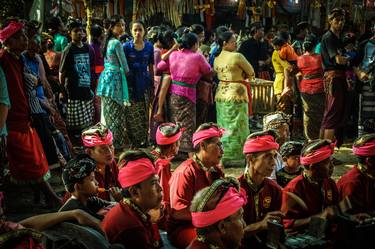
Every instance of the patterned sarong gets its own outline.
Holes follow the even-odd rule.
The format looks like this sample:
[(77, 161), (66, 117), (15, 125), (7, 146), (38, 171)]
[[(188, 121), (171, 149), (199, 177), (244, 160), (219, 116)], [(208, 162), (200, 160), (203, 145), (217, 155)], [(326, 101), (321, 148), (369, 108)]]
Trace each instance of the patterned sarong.
[(94, 119), (94, 107), (93, 100), (86, 101), (82, 100), (74, 100), (68, 99), (67, 108), (67, 118), (66, 122), (68, 130), (69, 129), (83, 129), (93, 125)]
[(321, 93), (313, 94), (301, 93), (301, 96), (303, 108), (303, 114), (304, 132), (305, 138), (310, 141), (319, 138), (319, 135), (322, 121), (325, 107), (325, 94)]
[(171, 94), (168, 100), (169, 120), (176, 123), (177, 122), (181, 123), (184, 128), (186, 129), (183, 133), (180, 140), (181, 144), (180, 145), (180, 151), (185, 152), (193, 152), (192, 136), (196, 129), (196, 107), (195, 103), (191, 102), (188, 98), (174, 94)]

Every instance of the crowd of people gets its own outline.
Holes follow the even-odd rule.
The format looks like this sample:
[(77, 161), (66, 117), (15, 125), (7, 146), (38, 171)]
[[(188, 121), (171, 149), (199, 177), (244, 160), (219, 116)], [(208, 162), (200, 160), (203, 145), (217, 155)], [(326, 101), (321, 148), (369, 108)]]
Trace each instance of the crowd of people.
[[(35, 203), (41, 202), (40, 191), (44, 194), (46, 205), (52, 210), (58, 208), (58, 212), (29, 218), (18, 223), (0, 221), (0, 236), (25, 230), (28, 236), (21, 236), (22, 240), (0, 240), (0, 244), (22, 248), (40, 248), (38, 235), (26, 229), (31, 228), (42, 231), (65, 221), (96, 228), (105, 235), (102, 239), (125, 248), (160, 248), (169, 244), (177, 248), (266, 248), (269, 237), (270, 223), (276, 223), (292, 234), (305, 232), (312, 220), (317, 218), (328, 220), (330, 227), (325, 239), (335, 242), (335, 223), (338, 215), (345, 215), (359, 224), (370, 218), (375, 207), (374, 187), (375, 169), (375, 93), (372, 85), (375, 35), (359, 44), (353, 34), (343, 32), (347, 13), (341, 9), (334, 9), (328, 14), (329, 30), (320, 38), (311, 32), (307, 23), (300, 23), (293, 42), (287, 26), (265, 33), (261, 23), (252, 23), (247, 37), (241, 37), (225, 26), (218, 26), (210, 38), (201, 24), (174, 29), (165, 25), (147, 28), (141, 20), (134, 21), (129, 25), (130, 35), (126, 34), (126, 23), (120, 15), (100, 23), (94, 23), (88, 35), (80, 20), (68, 19), (66, 27), (59, 17), (53, 17), (47, 22), (48, 32), (40, 32), (40, 22), (9, 19), (1, 28), (0, 77), (0, 183), (26, 184), (33, 189)], [(359, 135), (352, 146), (359, 162), (336, 183), (331, 177), (335, 163), (333, 159), (334, 149), (343, 143), (344, 129), (350, 116), (359, 122)], [(263, 116), (263, 131), (251, 132), (252, 100), (250, 84), (256, 78), (274, 81), (275, 111)], [(66, 192), (62, 200), (49, 185), (50, 170), (55, 164), (62, 168), (61, 176)], [(290, 135), (298, 107), (303, 109), (304, 141), (298, 141)], [(238, 160), (245, 161), (243, 174), (237, 179), (225, 176), (225, 164)], [(178, 156), (183, 162), (172, 171), (172, 160)], [(351, 209), (343, 210), (338, 203), (350, 200)], [(354, 103), (359, 99), (359, 115)], [(168, 236), (160, 236), (163, 230)]]

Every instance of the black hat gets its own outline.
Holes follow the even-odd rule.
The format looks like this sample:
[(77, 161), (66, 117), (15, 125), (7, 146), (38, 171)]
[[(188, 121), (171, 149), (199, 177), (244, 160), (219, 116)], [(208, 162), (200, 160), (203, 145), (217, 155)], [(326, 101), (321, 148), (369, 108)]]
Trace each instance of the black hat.
[(62, 179), (65, 186), (69, 193), (74, 191), (74, 185), (77, 183), (81, 182), (84, 178), (88, 176), (95, 170), (96, 166), (96, 162), (86, 154), (78, 154), (77, 157), (69, 161), (63, 171), (62, 175)]
[(295, 155), (300, 155), (302, 150), (303, 144), (299, 142), (293, 141), (287, 141), (289, 142), (284, 143), (281, 147), (279, 151), (282, 156), (283, 157), (287, 157)]

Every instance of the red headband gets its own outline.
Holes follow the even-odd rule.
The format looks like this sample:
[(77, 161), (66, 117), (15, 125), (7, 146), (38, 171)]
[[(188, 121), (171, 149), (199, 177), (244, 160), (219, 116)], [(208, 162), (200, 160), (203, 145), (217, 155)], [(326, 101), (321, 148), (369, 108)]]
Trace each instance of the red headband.
[(142, 158), (140, 159), (128, 162), (122, 169), (120, 169), (118, 176), (118, 180), (122, 188), (125, 188), (133, 186), (144, 181), (154, 175), (157, 174), (156, 170), (153, 164), (150, 159), (146, 158)]
[(113, 139), (113, 135), (111, 131), (109, 129), (105, 138), (102, 137), (97, 134), (89, 135), (83, 135), (81, 136), (84, 146), (88, 147), (92, 147), (100, 145), (107, 145), (112, 144)]
[(156, 133), (156, 141), (158, 145), (167, 145), (172, 144), (178, 141), (182, 135), (182, 134), (185, 129), (186, 128), (180, 128), (179, 132), (172, 136), (168, 137), (162, 134), (162, 133), (160, 130), (161, 125), (159, 126), (158, 127)]
[(213, 137), (217, 137), (221, 138), (223, 135), (225, 131), (225, 129), (223, 128), (217, 128), (211, 127), (211, 128), (195, 132), (193, 135), (192, 141), (193, 143), (193, 147), (195, 147), (201, 142), (205, 140)]
[(305, 156), (301, 156), (300, 159), (301, 164), (304, 165), (309, 165), (317, 163), (322, 161), (330, 157), (334, 152), (334, 148), (335, 144), (331, 144), (320, 148)]
[(366, 143), (362, 146), (358, 147), (353, 146), (352, 149), (354, 154), (358, 156), (375, 156), (375, 140), (373, 140)]
[(17, 22), (11, 21), (4, 29), (0, 30), (0, 42), (4, 42), (13, 35), (24, 27), (24, 24), (19, 22)]
[(250, 153), (266, 151), (274, 149), (277, 150), (279, 149), (279, 144), (275, 142), (275, 140), (273, 136), (269, 135), (263, 135), (265, 136), (260, 136), (253, 138), (248, 139), (245, 143), (243, 149), (243, 153), (246, 154)]
[(192, 224), (197, 228), (201, 228), (209, 226), (234, 214), (247, 203), (247, 198), (245, 190), (241, 188), (241, 190), (239, 191), (233, 187), (230, 187), (214, 210), (203, 212), (191, 212), (192, 218)]

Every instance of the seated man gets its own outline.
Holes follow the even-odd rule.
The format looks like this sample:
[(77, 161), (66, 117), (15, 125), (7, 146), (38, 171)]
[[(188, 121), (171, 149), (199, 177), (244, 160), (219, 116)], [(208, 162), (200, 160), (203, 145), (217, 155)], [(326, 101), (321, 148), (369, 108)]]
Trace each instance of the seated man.
[(81, 209), (85, 211), (95, 217), (101, 220), (104, 216), (107, 210), (106, 208), (113, 204), (112, 203), (101, 199), (96, 197), (97, 193), (98, 185), (97, 181), (95, 180), (95, 176), (94, 172), (96, 167), (96, 162), (92, 159), (86, 154), (79, 154), (76, 158), (69, 161), (62, 174), (62, 179), (65, 186), (67, 192), (68, 192), (72, 195), (60, 209), (59, 211), (65, 211), (77, 209)]
[[(336, 207), (339, 197), (335, 181), (330, 177), (331, 165), (331, 156), (334, 151), (334, 145), (328, 140), (321, 140), (317, 139), (310, 142), (303, 147), (300, 160), (305, 169), (303, 173), (295, 178), (284, 188), (283, 203), (282, 209), (285, 214), (284, 226), (288, 229), (297, 230), (307, 227), (311, 220), (312, 215), (324, 219), (330, 219), (336, 216)], [(293, 193), (288, 195), (288, 192)]]
[(120, 201), (122, 198), (121, 194), (120, 185), (117, 179), (118, 177), (118, 167), (114, 157), (113, 136), (111, 131), (100, 123), (83, 131), (81, 137), (84, 145), (86, 149), (86, 153), (96, 162), (95, 178), (98, 183), (99, 189), (98, 197), (111, 202), (111, 198), (116, 201)]
[(199, 126), (197, 130), (193, 135), (193, 144), (195, 152), (192, 159), (188, 159), (178, 166), (172, 175), (170, 182), (170, 203), (171, 209), (169, 217), (167, 221), (167, 227), (168, 237), (172, 244), (179, 248), (186, 248), (196, 236), (195, 228), (191, 222), (191, 215), (190, 208), (191, 202), (195, 194), (200, 190), (211, 185), (213, 181), (224, 176), (222, 170), (217, 167), (223, 154), (222, 143), (219, 141), (223, 134), (224, 130), (219, 128), (216, 124), (210, 123), (206, 123)]
[(169, 185), (169, 181), (171, 177), (171, 171), (170, 169), (171, 165), (171, 161), (175, 155), (177, 155), (179, 148), (180, 142), (179, 140), (185, 128), (182, 128), (178, 125), (171, 123), (163, 123), (157, 128), (156, 135), (157, 148), (153, 151), (151, 153), (156, 156), (155, 164), (158, 175), (159, 175), (160, 183), (163, 189), (163, 196), (162, 207), (169, 211), (170, 204), (169, 197), (170, 199)]
[(191, 206), (192, 218), (192, 222), (197, 231), (197, 238), (189, 245), (188, 249), (209, 249), (213, 248), (232, 249), (239, 248), (244, 232), (245, 224), (243, 220), (243, 207), (246, 203), (246, 193), (242, 189), (240, 190), (239, 182), (234, 178), (223, 178), (215, 181), (212, 185), (201, 190), (194, 196)]
[(239, 179), (241, 186), (246, 192), (248, 198), (248, 202), (244, 207), (244, 218), (246, 225), (244, 239), (242, 245), (246, 248), (262, 248), (266, 238), (267, 222), (273, 220), (277, 220), (280, 224), (283, 215), (280, 211), (282, 198), (282, 192), (280, 186), (274, 181), (268, 178), (275, 168), (275, 164), (276, 152), (279, 146), (274, 139), (274, 132), (271, 130), (251, 134), (247, 139), (244, 145), (243, 152), (246, 155), (247, 167), (243, 175)]
[[(289, 127), (291, 115), (288, 115), (280, 111), (276, 111), (268, 114), (263, 117), (263, 128), (264, 130), (268, 130), (273, 129), (276, 133), (274, 137), (277, 143), (281, 146), (290, 139), (290, 131)], [(276, 180), (276, 172), (283, 168), (284, 166), (283, 158), (282, 157), (278, 151), (276, 151), (276, 166), (270, 177), (275, 180)]]
[(122, 245), (128, 249), (148, 249), (161, 248), (159, 231), (154, 229), (149, 216), (148, 212), (153, 209), (159, 208), (162, 200), (162, 189), (159, 183), (159, 178), (156, 171), (152, 158), (142, 151), (126, 153), (121, 163), (124, 166), (120, 169), (119, 176), (119, 181), (123, 190), (124, 199), (120, 202), (108, 212), (102, 223), (102, 227), (107, 236), (110, 243), (117, 243)]
[(337, 183), (340, 199), (343, 199), (348, 196), (353, 208), (349, 211), (353, 214), (362, 213), (366, 213), (375, 211), (375, 134), (367, 134), (355, 140), (352, 150), (358, 159), (358, 164), (340, 178)]

